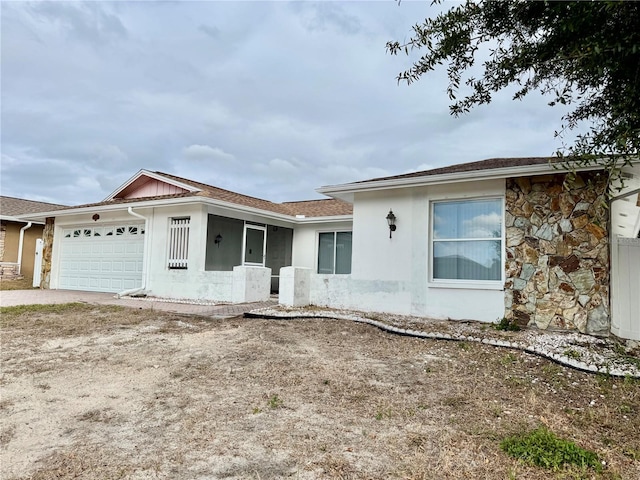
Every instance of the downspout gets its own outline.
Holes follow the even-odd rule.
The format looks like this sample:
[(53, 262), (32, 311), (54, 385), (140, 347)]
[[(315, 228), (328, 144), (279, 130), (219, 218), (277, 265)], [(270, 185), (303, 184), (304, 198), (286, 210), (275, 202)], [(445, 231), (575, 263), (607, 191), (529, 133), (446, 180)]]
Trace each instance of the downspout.
[(145, 290), (146, 286), (147, 268), (147, 259), (148, 243), (147, 239), (149, 235), (149, 231), (148, 227), (149, 219), (138, 213), (134, 212), (130, 205), (127, 210), (128, 213), (133, 216), (141, 219), (145, 221), (145, 229), (144, 248), (143, 257), (142, 280), (142, 286), (120, 292), (116, 294), (117, 298), (137, 293), (141, 291)]
[(24, 232), (32, 226), (32, 222), (30, 221), (29, 220), (25, 226), (21, 228), (19, 236), (18, 258), (17, 259), (18, 269), (17, 274), (21, 274), (22, 257), (24, 238)]

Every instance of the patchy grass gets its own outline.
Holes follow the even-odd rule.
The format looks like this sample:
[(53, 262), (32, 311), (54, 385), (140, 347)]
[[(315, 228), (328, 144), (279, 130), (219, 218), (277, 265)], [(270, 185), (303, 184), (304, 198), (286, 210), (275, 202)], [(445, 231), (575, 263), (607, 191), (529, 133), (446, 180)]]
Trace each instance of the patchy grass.
[(90, 306), (87, 304), (77, 302), (76, 303), (54, 304), (44, 304), (20, 305), (4, 307), (0, 307), (0, 314), (4, 322), (6, 318), (14, 318), (26, 314), (41, 313), (43, 312), (47, 314), (65, 314), (80, 310), (85, 310)]
[[(0, 459), (3, 479), (142, 478), (220, 478), (375, 479), (575, 479), (634, 480), (640, 477), (640, 381), (579, 372), (522, 352), (500, 349), (481, 344), (427, 340), (388, 334), (365, 324), (324, 319), (292, 320), (235, 319), (217, 320), (152, 311), (80, 304), (15, 308), (1, 310), (2, 346)], [(554, 470), (520, 460), (504, 452), (500, 444), (516, 432), (533, 432), (542, 425), (555, 436), (541, 443), (565, 449), (564, 438), (607, 463), (600, 468), (565, 462)], [(589, 456), (577, 449), (565, 456), (588, 461)], [(552, 465), (549, 454), (543, 454), (544, 462)]]
[(593, 469), (597, 472), (602, 472), (602, 465), (596, 453), (583, 449), (571, 441), (560, 438), (543, 426), (529, 432), (509, 437), (500, 443), (501, 449), (511, 456), (527, 463), (548, 469), (559, 470), (568, 465), (574, 465), (583, 470), (589, 468)]
[(25, 277), (15, 280), (0, 280), (0, 290), (22, 290), (35, 289), (32, 285), (33, 281), (32, 277)]
[(119, 306), (107, 305), (97, 305), (82, 303), (66, 303), (62, 304), (43, 305), (39, 304), (4, 307), (0, 307), (0, 328), (4, 330), (10, 328), (23, 330), (24, 334), (35, 335), (44, 338), (55, 336), (71, 336), (97, 333), (105, 329), (110, 329), (117, 325), (121, 327), (135, 325), (149, 319), (149, 313), (142, 311)]

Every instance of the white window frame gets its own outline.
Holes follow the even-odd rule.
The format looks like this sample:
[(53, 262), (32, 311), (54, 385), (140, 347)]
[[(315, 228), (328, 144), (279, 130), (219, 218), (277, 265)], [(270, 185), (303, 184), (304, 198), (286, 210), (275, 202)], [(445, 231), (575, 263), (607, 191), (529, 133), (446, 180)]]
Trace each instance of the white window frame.
[[(505, 278), (505, 250), (506, 246), (505, 207), (505, 199), (504, 195), (489, 195), (485, 196), (443, 198), (432, 199), (429, 201), (428, 262), (428, 281), (429, 287), (444, 288), (481, 289), (492, 290), (503, 290)], [(501, 243), (501, 256), (500, 279), (496, 280), (438, 279), (434, 277), (433, 269), (434, 267), (434, 219), (435, 221), (434, 208), (436, 203), (469, 202), (480, 201), (483, 200), (500, 200), (502, 220), (501, 225), (501, 236), (495, 239), (500, 239)], [(443, 239), (437, 239), (436, 242), (441, 241), (488, 241), (488, 238), (466, 238), (461, 240)]]
[(169, 223), (167, 249), (167, 268), (170, 270), (184, 270), (188, 269), (189, 246), (190, 228), (190, 216), (181, 216), (179, 217), (169, 217)]
[[(316, 260), (315, 273), (321, 275), (350, 275), (352, 271), (353, 263), (353, 230), (318, 230), (316, 236), (316, 240), (317, 244), (316, 251)], [(335, 273), (336, 269), (337, 253), (337, 233), (352, 233), (352, 247), (351, 258), (350, 273), (347, 274), (343, 273)], [(325, 234), (328, 233), (333, 233), (333, 267), (332, 269), (333, 273), (319, 273), (320, 259), (319, 257), (320, 253), (320, 234)]]

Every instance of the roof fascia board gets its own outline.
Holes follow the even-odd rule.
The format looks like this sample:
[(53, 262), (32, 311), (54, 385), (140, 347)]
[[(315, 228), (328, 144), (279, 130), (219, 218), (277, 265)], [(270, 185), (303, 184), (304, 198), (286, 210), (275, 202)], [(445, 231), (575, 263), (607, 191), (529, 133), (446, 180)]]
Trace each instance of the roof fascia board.
[(38, 212), (37, 214), (25, 215), (21, 218), (36, 219), (40, 219), (52, 217), (60, 217), (104, 212), (109, 211), (117, 211), (122, 210), (126, 211), (129, 206), (137, 208), (148, 208), (169, 205), (192, 203), (196, 203), (202, 200), (202, 197), (185, 197), (183, 198), (178, 198), (158, 200), (154, 200), (135, 202), (130, 202), (117, 204), (101, 205), (66, 209), (47, 212)]
[(196, 197), (201, 201), (206, 204), (228, 209), (234, 211), (240, 211), (240, 212), (253, 214), (268, 218), (294, 223), (295, 223), (296, 218), (290, 215), (282, 214), (256, 208), (223, 201), (206, 197)]
[(611, 202), (625, 198), (631, 196), (638, 194), (640, 194), (640, 188), (635, 188), (635, 189), (622, 193), (610, 199)]
[(144, 176), (173, 185), (177, 187), (182, 188), (190, 192), (197, 192), (202, 190), (195, 187), (161, 175), (155, 173), (141, 168), (136, 174), (115, 190), (107, 197), (102, 201), (108, 201), (112, 200), (121, 192), (141, 177)]
[(23, 223), (27, 223), (31, 221), (33, 223), (39, 224), (43, 224), (43, 222), (39, 222), (31, 220), (27, 220), (14, 216), (12, 216), (0, 215), (0, 220), (7, 221), (11, 221)]
[(315, 217), (295, 218), (296, 222), (297, 223), (302, 225), (307, 224), (325, 223), (342, 222), (353, 222), (353, 215), (340, 215), (338, 216)]
[(197, 196), (199, 197), (189, 197), (155, 200), (135, 202), (131, 202), (112, 205), (103, 205), (68, 209), (49, 212), (39, 212), (36, 214), (26, 215), (22, 218), (33, 219), (44, 219), (48, 217), (62, 217), (76, 215), (83, 215), (111, 211), (125, 210), (130, 206), (137, 209), (145, 208), (182, 205), (200, 203), (219, 207), (234, 211), (257, 215), (265, 218), (277, 220), (295, 224), (311, 222), (324, 223), (331, 221), (350, 220), (352, 216), (308, 217), (303, 219), (288, 215), (222, 201), (205, 197)]
[(197, 197), (205, 203), (215, 206), (226, 208), (235, 211), (240, 211), (245, 213), (249, 213), (276, 220), (284, 221), (295, 224), (314, 223), (325, 223), (337, 221), (352, 221), (352, 215), (338, 215), (318, 217), (306, 217), (302, 218), (295, 216), (273, 212), (252, 207), (250, 207), (222, 201), (205, 197)]
[[(436, 184), (457, 183), (481, 180), (488, 180), (515, 177), (561, 173), (564, 171), (547, 164), (545, 165), (529, 165), (496, 169), (478, 170), (463, 172), (398, 179), (391, 179), (362, 183), (352, 183), (322, 187), (315, 190), (319, 193), (332, 196), (347, 193), (381, 190), (418, 186), (426, 186)], [(576, 169), (580, 171), (600, 170), (600, 166), (590, 166)]]

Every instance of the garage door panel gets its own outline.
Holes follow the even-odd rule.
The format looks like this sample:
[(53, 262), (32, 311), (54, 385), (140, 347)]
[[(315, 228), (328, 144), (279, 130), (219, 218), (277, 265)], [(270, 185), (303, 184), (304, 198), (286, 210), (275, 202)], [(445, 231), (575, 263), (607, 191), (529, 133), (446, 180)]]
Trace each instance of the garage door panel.
[(123, 290), (127, 290), (131, 289), (136, 288), (137, 285), (133, 280), (129, 279), (124, 279), (123, 283), (122, 284), (122, 288)]
[(137, 270), (136, 266), (137, 262), (133, 261), (127, 261), (125, 262), (124, 263), (124, 271), (130, 273), (135, 273)]
[(112, 292), (117, 292), (138, 287), (142, 284), (142, 262), (144, 247), (143, 225), (123, 225), (101, 226), (90, 225), (69, 227), (63, 231), (63, 237), (61, 241), (61, 251), (59, 280), (60, 288)]

